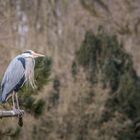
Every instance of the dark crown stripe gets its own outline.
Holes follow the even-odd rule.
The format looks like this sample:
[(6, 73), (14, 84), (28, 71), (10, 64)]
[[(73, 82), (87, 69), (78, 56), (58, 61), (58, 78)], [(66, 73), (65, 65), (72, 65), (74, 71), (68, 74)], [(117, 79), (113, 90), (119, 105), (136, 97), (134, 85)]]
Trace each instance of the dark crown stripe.
[(31, 51), (26, 51), (23, 53), (27, 53), (31, 54)]

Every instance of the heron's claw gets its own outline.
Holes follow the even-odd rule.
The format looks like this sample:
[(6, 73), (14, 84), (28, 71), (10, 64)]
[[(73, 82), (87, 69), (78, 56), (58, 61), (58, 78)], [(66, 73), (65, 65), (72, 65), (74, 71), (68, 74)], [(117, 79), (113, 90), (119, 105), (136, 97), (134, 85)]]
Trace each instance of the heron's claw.
[(22, 110), (19, 110), (19, 117), (22, 117), (24, 113), (23, 112)]
[(18, 113), (18, 117), (21, 117), (23, 114), (23, 112), (19, 109), (14, 108), (13, 110), (17, 115)]

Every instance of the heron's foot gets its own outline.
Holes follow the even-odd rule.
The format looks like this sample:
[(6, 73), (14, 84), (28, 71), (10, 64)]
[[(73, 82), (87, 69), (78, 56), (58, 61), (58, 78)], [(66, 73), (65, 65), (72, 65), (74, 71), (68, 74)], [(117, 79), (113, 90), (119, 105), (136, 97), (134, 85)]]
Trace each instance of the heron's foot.
[(19, 113), (19, 117), (22, 117), (24, 113), (22, 110), (18, 109)]
[(18, 113), (18, 117), (21, 117), (23, 115), (23, 111), (22, 111), (19, 109), (14, 108), (13, 110), (17, 115)]
[(16, 115), (18, 112), (19, 111), (15, 108), (13, 108), (13, 111)]

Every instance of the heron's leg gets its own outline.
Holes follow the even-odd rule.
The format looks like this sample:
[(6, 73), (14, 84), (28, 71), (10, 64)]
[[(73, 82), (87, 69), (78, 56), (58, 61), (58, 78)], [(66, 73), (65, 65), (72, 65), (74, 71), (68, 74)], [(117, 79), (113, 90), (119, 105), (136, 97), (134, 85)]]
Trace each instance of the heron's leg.
[(15, 94), (16, 97), (16, 101), (17, 109), (20, 110), (18, 98), (17, 91)]
[(22, 118), (23, 112), (20, 110), (18, 97), (17, 93), (18, 95), (17, 91), (15, 94), (16, 98), (16, 102), (17, 110), (19, 114), (18, 115), (19, 118), (22, 122)]
[(16, 109), (14, 95), (15, 97), (15, 92), (13, 92), (12, 95), (13, 109), (14, 111)]

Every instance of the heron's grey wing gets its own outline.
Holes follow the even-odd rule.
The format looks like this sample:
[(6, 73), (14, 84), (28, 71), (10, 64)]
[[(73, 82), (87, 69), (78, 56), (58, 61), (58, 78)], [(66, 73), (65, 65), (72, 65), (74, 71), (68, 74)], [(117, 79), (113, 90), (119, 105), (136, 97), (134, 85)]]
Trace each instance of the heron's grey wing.
[[(20, 58), (22, 57), (18, 56), (12, 60), (7, 69), (5, 73), (1, 84), (2, 90), (2, 100), (5, 100), (7, 96), (19, 82), (24, 75), (25, 71), (24, 66)], [(24, 59), (23, 57), (22, 59)]]

